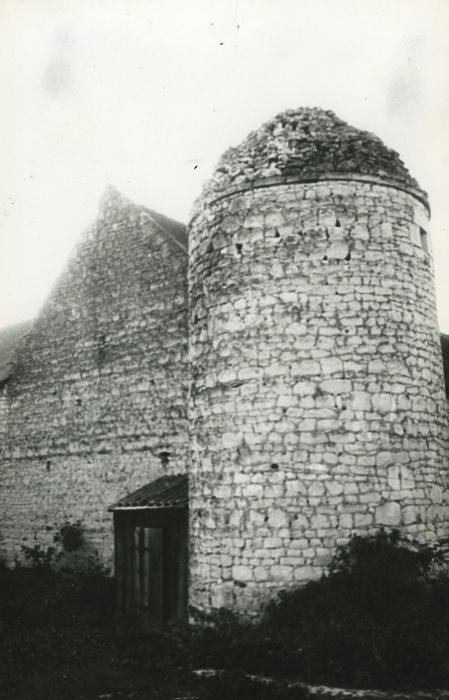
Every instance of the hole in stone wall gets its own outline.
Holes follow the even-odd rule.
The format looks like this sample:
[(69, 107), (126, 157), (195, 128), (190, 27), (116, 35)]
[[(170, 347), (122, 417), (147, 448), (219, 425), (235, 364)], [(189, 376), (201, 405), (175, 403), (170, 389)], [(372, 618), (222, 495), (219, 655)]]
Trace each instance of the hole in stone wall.
[(82, 402), (81, 398), (77, 398), (76, 401), (76, 405), (80, 406), (82, 403)]
[(324, 255), (322, 259), (323, 261), (327, 261), (328, 260), (328, 256), (326, 255)]
[(239, 243), (237, 243), (235, 247), (238, 255), (241, 255), (242, 253), (243, 244)]
[(270, 466), (271, 470), (276, 471), (279, 469), (279, 465), (276, 463), (272, 463)]
[(297, 306), (292, 306), (292, 310), (293, 318), (297, 321), (299, 321), (301, 318), (301, 309)]
[(420, 228), (420, 240), (422, 249), (427, 253), (429, 252), (429, 247), (428, 234), (421, 226)]
[(159, 459), (160, 458), (162, 466), (164, 466), (168, 465), (170, 454), (168, 451), (161, 451), (158, 455)]
[(339, 220), (337, 219), (336, 218), (335, 226), (337, 227), (341, 227), (341, 224)]
[(345, 260), (348, 261), (352, 260), (351, 259), (351, 253), (349, 250), (346, 256), (345, 255)]
[(97, 346), (97, 364), (100, 366), (104, 363), (105, 359), (106, 350), (105, 348), (106, 342), (106, 338), (104, 334), (100, 334), (98, 337)]
[(277, 238), (277, 239), (281, 237), (281, 235), (278, 230), (276, 227), (274, 237)]
[(47, 460), (46, 463), (46, 471), (49, 472), (51, 467), (51, 460)]

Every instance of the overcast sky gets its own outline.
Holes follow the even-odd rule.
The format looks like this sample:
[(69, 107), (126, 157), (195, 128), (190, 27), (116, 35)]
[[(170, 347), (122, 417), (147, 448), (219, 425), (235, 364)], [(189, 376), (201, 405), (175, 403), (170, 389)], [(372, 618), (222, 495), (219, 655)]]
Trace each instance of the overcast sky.
[(449, 0), (144, 0), (0, 0), (1, 137), (0, 212), (0, 326), (35, 317), (82, 232), (94, 219), (102, 192), (110, 182), (135, 201), (186, 223), (194, 199), (222, 152), (283, 109), (317, 105), (332, 110), (354, 126), (374, 132), (399, 153), (414, 176), (429, 194), (433, 212), (432, 231), (441, 330), (449, 331)]

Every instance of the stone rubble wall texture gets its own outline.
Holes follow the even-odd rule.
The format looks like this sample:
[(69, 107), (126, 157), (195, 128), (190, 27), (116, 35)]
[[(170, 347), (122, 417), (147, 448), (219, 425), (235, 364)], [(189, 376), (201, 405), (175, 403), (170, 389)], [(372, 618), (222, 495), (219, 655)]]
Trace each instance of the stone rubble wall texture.
[(111, 189), (106, 195), (97, 221), (86, 234), (31, 330), (21, 342), (6, 389), (8, 408), (5, 416), (5, 395), (0, 400), (2, 427), (0, 485), (0, 555), (11, 561), (22, 558), (21, 545), (52, 545), (54, 534), (64, 521), (82, 520), (90, 548), (97, 549), (103, 562), (111, 563), (113, 547), (112, 515), (106, 509), (119, 498), (164, 473), (185, 472), (188, 441), (187, 408), (188, 375), (187, 362), (187, 259), (185, 227), (133, 204)]
[[(395, 155), (373, 137), (358, 131), (359, 141), (367, 145), (360, 160), (349, 158), (347, 143), (358, 136), (328, 112), (302, 110), (285, 113), (225, 155), (194, 208), (189, 233), (190, 255), (191, 454), (190, 505), (191, 605), (205, 610), (222, 606), (245, 611), (255, 610), (275, 591), (321, 575), (337, 545), (346, 541), (353, 532), (369, 532), (381, 526), (396, 527), (422, 538), (448, 533), (448, 425), (441, 353), (436, 314), (426, 198)], [(336, 145), (331, 159), (320, 167), (335, 123), (348, 136), (341, 161)], [(306, 125), (306, 147), (300, 143)]]
[(3, 440), (7, 430), (8, 403), (6, 389), (5, 387), (0, 388), (0, 438)]

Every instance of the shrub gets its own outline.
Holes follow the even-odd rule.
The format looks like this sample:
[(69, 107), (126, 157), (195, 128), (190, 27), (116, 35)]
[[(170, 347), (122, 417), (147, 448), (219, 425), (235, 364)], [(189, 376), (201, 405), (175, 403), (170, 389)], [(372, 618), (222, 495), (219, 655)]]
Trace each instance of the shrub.
[(45, 548), (38, 544), (31, 547), (26, 545), (22, 545), (21, 548), (25, 558), (31, 567), (48, 570), (51, 569), (54, 559), (56, 551), (55, 547), (49, 547)]
[(330, 574), (299, 589), (282, 593), (268, 607), (262, 624), (282, 645), (282, 654), (276, 657), (286, 673), (291, 673), (296, 668), (308, 680), (359, 686), (389, 687), (407, 687), (448, 685), (449, 679), (449, 580), (444, 570), (448, 543), (444, 540), (430, 547), (402, 537), (395, 531), (388, 533), (381, 531), (372, 536), (352, 538), (348, 545), (339, 548), (330, 566)]
[(55, 546), (44, 547), (38, 543), (31, 547), (26, 545), (20, 546), (26, 561), (32, 568), (49, 571), (54, 571), (61, 575), (74, 579), (82, 579), (86, 584), (90, 583), (92, 588), (96, 581), (100, 581), (109, 574), (109, 570), (100, 561), (97, 550), (92, 549), (86, 539), (82, 524), (80, 520), (73, 523), (65, 520), (52, 539)]
[(74, 523), (71, 523), (67, 521), (60, 527), (54, 538), (54, 542), (61, 545), (63, 552), (73, 552), (79, 550), (83, 545), (83, 530), (80, 519)]
[[(449, 685), (449, 580), (444, 568), (447, 547), (444, 541), (432, 546), (401, 538), (397, 532), (381, 532), (369, 537), (353, 537), (347, 545), (338, 549), (332, 562), (329, 575), (296, 589), (282, 592), (267, 607), (261, 621), (247, 621), (225, 610), (201, 617), (199, 626), (174, 625), (152, 631), (150, 635), (122, 637), (120, 643), (137, 667), (148, 671), (203, 668), (215, 668), (234, 672), (209, 681), (216, 691), (221, 684), (232, 697), (231, 683), (250, 683), (244, 673), (263, 674), (321, 684), (361, 687), (400, 688), (435, 687)], [(264, 689), (248, 687), (246, 697), (253, 691), (263, 697)]]
[[(231, 697), (259, 698), (270, 697), (300, 698), (303, 690), (291, 688), (283, 681), (276, 686), (267, 686), (247, 677), (249, 673), (337, 686), (392, 688), (432, 688), (449, 686), (449, 580), (446, 567), (448, 549), (446, 540), (430, 546), (400, 537), (398, 533), (381, 531), (369, 537), (354, 536), (347, 545), (338, 549), (331, 563), (329, 574), (300, 588), (281, 592), (268, 606), (259, 622), (249, 622), (224, 609), (202, 617), (199, 625), (173, 624), (151, 630), (146, 635), (126, 627), (116, 635), (116, 650), (123, 663), (142, 675), (184, 675), (193, 669), (208, 668), (227, 670), (226, 674), (204, 680), (205, 696), (217, 699)], [(32, 664), (43, 663), (43, 653), (58, 663), (65, 658), (81, 659), (85, 643), (92, 651), (105, 631), (104, 643), (112, 643), (114, 583), (94, 567), (83, 574), (58, 574), (39, 565), (34, 569), (7, 570), (1, 573), (0, 619), (8, 630), (12, 620), (26, 633), (22, 640), (20, 633), (6, 649), (4, 658)], [(74, 632), (74, 647), (69, 639)]]

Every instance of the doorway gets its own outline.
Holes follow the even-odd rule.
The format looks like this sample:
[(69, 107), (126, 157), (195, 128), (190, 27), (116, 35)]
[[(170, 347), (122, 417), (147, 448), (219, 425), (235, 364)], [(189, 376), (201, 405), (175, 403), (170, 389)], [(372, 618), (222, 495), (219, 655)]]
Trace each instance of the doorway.
[(163, 477), (124, 498), (109, 509), (113, 512), (115, 547), (115, 575), (117, 591), (117, 609), (120, 617), (125, 617), (144, 630), (166, 622), (187, 619), (187, 570), (188, 504), (187, 477), (183, 475)]
[(154, 509), (154, 511), (114, 511), (115, 546), (115, 575), (117, 587), (117, 608), (120, 617), (125, 616), (139, 627), (145, 629), (171, 621), (186, 619), (187, 613), (187, 510), (173, 512), (169, 509)]

